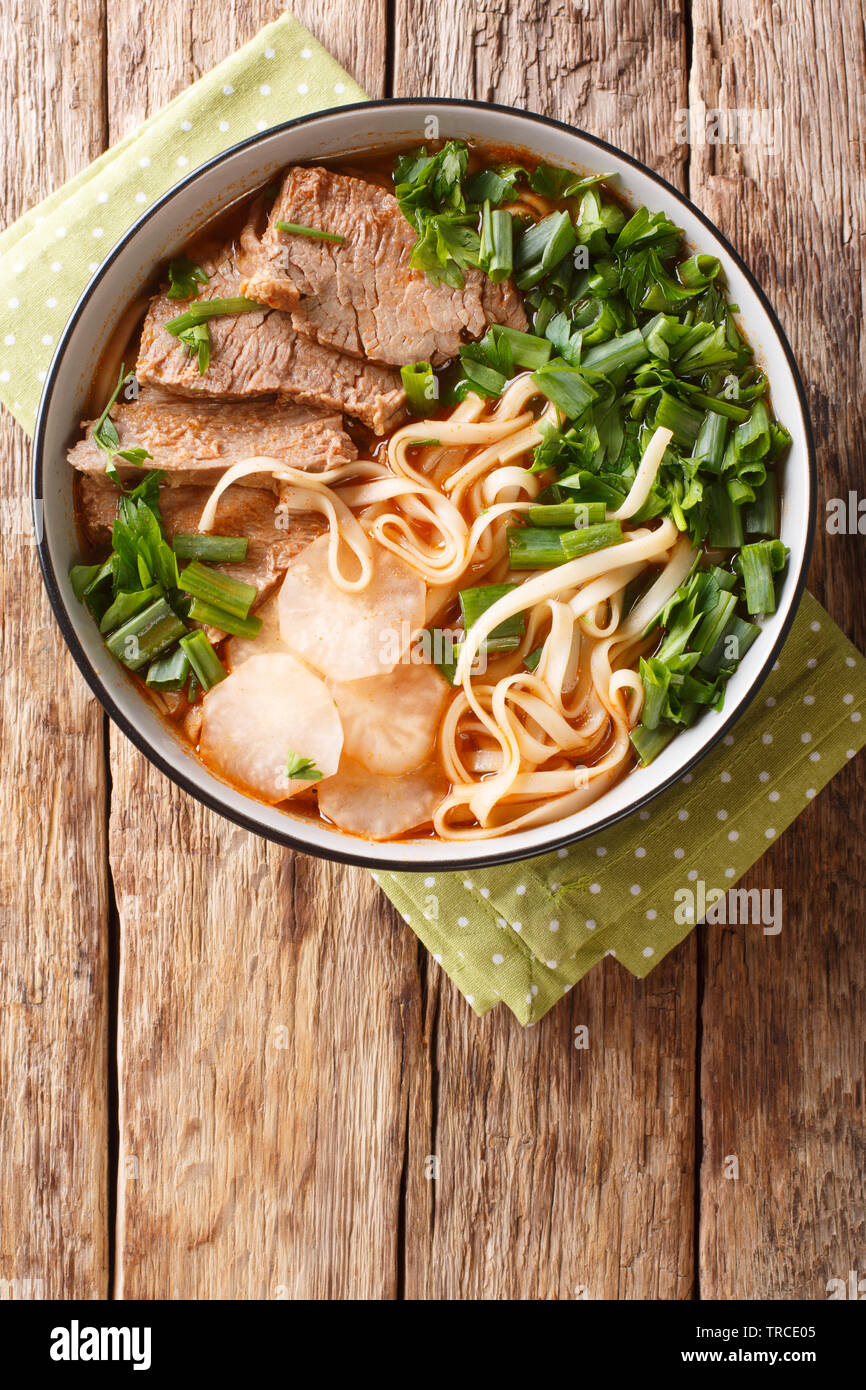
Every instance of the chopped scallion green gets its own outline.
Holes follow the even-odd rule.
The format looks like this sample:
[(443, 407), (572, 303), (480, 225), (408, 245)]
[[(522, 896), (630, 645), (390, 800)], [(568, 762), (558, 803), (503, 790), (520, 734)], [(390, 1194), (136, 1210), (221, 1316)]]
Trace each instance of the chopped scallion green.
[(560, 537), (561, 547), (566, 559), (570, 560), (620, 543), (625, 539), (620, 521), (606, 521), (574, 530), (563, 532)]
[(511, 276), (513, 266), (513, 220), (510, 213), (499, 210), (494, 210), (489, 200), (483, 206), (480, 249), (480, 265), (492, 282), (499, 283)]
[(289, 234), (305, 236), (309, 238), (318, 239), (339, 244), (344, 244), (347, 238), (343, 235), (328, 232), (321, 229), (282, 221), (277, 221), (275, 225), (279, 230)]
[(205, 561), (213, 563), (233, 563), (242, 562), (246, 557), (249, 542), (247, 537), (227, 537), (208, 534), (178, 533), (173, 538), (172, 547), (179, 559)]
[(196, 301), (188, 310), (163, 324), (165, 328), (172, 336), (180, 337), (182, 333), (204, 323), (208, 320), (217, 317), (255, 311), (262, 311), (263, 306), (252, 299), (241, 297), (215, 298)]
[(195, 598), (227, 611), (236, 617), (245, 619), (258, 592), (255, 586), (240, 581), (205, 566), (198, 561), (193, 561), (179, 576), (178, 587)]
[(137, 670), (177, 642), (187, 630), (184, 624), (168, 604), (164, 598), (159, 598), (112, 632), (105, 644), (115, 657), (130, 670)]
[(762, 541), (742, 546), (736, 559), (735, 564), (743, 579), (747, 611), (752, 615), (775, 612), (776, 606), (775, 586), (773, 576), (785, 567), (788, 551), (781, 541), (775, 539)]
[(228, 674), (204, 631), (199, 628), (181, 639), (180, 644), (189, 660), (192, 671), (198, 682), (206, 693), (216, 685), (226, 678)]
[(190, 668), (188, 659), (180, 644), (173, 650), (152, 662), (146, 675), (146, 684), (155, 689), (165, 691), (177, 691), (182, 690), (189, 676)]
[(434, 413), (439, 405), (439, 383), (429, 362), (423, 361), (405, 365), (401, 369), (401, 377), (410, 410), (419, 417), (427, 417)]
[[(465, 629), (469, 629), (495, 602), (518, 587), (513, 584), (480, 586), (460, 591), (459, 598)], [(510, 617), (495, 627), (486, 639), (488, 643), (503, 638), (518, 638), (522, 635), (525, 625), (525, 615), (521, 612)]]
[(190, 620), (199, 622), (205, 626), (215, 628), (235, 636), (252, 639), (258, 636), (262, 625), (262, 620), (254, 616), (241, 618), (225, 609), (206, 602), (198, 598), (194, 598), (190, 606), (188, 615)]

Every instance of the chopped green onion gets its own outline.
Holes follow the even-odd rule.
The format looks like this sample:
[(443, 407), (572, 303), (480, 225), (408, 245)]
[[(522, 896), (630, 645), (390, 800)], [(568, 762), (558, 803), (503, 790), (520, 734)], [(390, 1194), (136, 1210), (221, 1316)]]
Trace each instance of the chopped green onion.
[(492, 209), (491, 203), (488, 199), (484, 204), (482, 219), (480, 251), (480, 265), (492, 282), (499, 283), (511, 276), (513, 266), (513, 220), (510, 213)]
[(164, 599), (160, 598), (132, 617), (107, 638), (106, 645), (115, 657), (131, 670), (137, 670), (167, 649), (186, 633), (186, 627)]
[(740, 423), (748, 419), (751, 412), (722, 396), (713, 397), (701, 392), (695, 392), (690, 396), (693, 403), (707, 410), (736, 421)]
[(738, 458), (748, 461), (760, 460), (766, 456), (770, 448), (770, 424), (767, 406), (763, 400), (757, 400), (754, 405), (751, 416), (736, 429), (733, 439), (734, 448)]
[(159, 597), (162, 591), (158, 584), (140, 590), (129, 592), (119, 591), (104, 614), (99, 624), (100, 632), (104, 634), (121, 625)]
[(238, 618), (245, 619), (258, 592), (255, 586), (232, 578), (218, 571), (207, 568), (198, 561), (193, 561), (179, 576), (179, 587), (194, 597), (214, 606), (224, 609)]
[(722, 590), (718, 596), (715, 606), (706, 612), (695, 630), (690, 646), (692, 650), (698, 651), (701, 655), (714, 649), (720, 638), (727, 629), (737, 604), (737, 596), (733, 592)]
[(697, 667), (711, 677), (722, 671), (732, 672), (761, 631), (759, 626), (735, 616), (713, 646), (707, 649), (702, 655)]
[(720, 479), (704, 492), (708, 500), (708, 529), (707, 538), (711, 547), (721, 549), (738, 549), (743, 543), (744, 538), (741, 508), (732, 501), (728, 488), (724, 480)]
[(439, 404), (439, 383), (429, 362), (423, 361), (401, 367), (401, 377), (410, 410), (417, 416), (426, 417), (434, 413)]
[[(464, 626), (467, 630), (498, 600), (519, 586), (512, 584), (481, 586), (460, 591), (459, 597)], [(519, 638), (524, 631), (525, 617), (522, 611), (506, 619), (492, 630), (485, 642), (485, 646), (500, 639), (507, 638)], [(519, 645), (519, 641), (513, 644)]]
[(537, 284), (547, 273), (555, 268), (577, 246), (577, 237), (568, 211), (564, 211), (554, 212), (528, 228), (519, 239), (514, 256), (514, 264), (517, 271), (515, 282), (520, 289), (525, 290)]
[(699, 466), (708, 472), (717, 473), (721, 471), (727, 432), (727, 419), (723, 416), (708, 409), (697, 436), (691, 456), (701, 461)]
[(633, 730), (630, 736), (630, 740), (642, 766), (648, 766), (655, 758), (672, 740), (678, 731), (677, 725), (666, 725), (651, 729), (642, 723)]
[(551, 320), (556, 313), (556, 305), (552, 298), (544, 295), (537, 308), (533, 323), (533, 332), (540, 337), (543, 337)]
[(524, 660), (524, 665), (530, 672), (534, 672), (537, 668), (540, 662), (543, 652), (543, 647), (539, 647), (527, 654)]
[(581, 528), (605, 521), (606, 507), (604, 501), (582, 502), (568, 501), (549, 505), (539, 505), (531, 507), (527, 514), (530, 525), (536, 527)]
[(257, 637), (261, 629), (262, 620), (254, 616), (241, 618), (225, 609), (206, 602), (198, 598), (194, 598), (190, 606), (188, 615), (190, 619), (233, 635), (251, 639)]
[(158, 690), (177, 691), (184, 689), (190, 670), (188, 659), (180, 644), (173, 650), (152, 662), (146, 675), (146, 685)]
[(242, 562), (246, 557), (249, 542), (247, 537), (227, 537), (208, 534), (177, 533), (172, 542), (172, 548), (179, 559), (232, 563)]
[(747, 611), (752, 615), (776, 612), (776, 599), (773, 575), (783, 569), (787, 561), (788, 551), (780, 540), (766, 540), (742, 546), (736, 559), (735, 564), (743, 579)]
[(263, 306), (255, 301), (244, 297), (233, 297), (229, 298), (218, 298), (196, 301), (188, 310), (166, 322), (163, 326), (173, 336), (179, 337), (182, 333), (204, 323), (211, 318), (254, 311), (262, 311)]
[(204, 631), (199, 628), (181, 639), (180, 644), (189, 660), (194, 675), (205, 692), (226, 678), (228, 674)]
[(661, 427), (669, 429), (673, 435), (675, 442), (687, 448), (692, 448), (697, 440), (703, 421), (701, 413), (667, 392), (663, 390), (659, 395), (653, 423), (656, 428)]
[(640, 329), (635, 329), (592, 347), (583, 354), (581, 364), (583, 368), (608, 375), (615, 370), (633, 368), (646, 360), (649, 355), (649, 350)]
[(652, 731), (658, 728), (668, 704), (672, 672), (669, 663), (655, 658), (640, 658), (639, 672), (644, 692), (644, 699), (642, 709), (642, 723), (645, 728)]
[(311, 238), (318, 239), (339, 244), (344, 244), (347, 238), (343, 235), (332, 233), (320, 229), (298, 224), (294, 224), (278, 220), (275, 225), (279, 230), (289, 234), (305, 236)]
[(622, 542), (625, 538), (619, 521), (608, 521), (561, 533), (560, 537), (561, 547), (567, 560), (571, 560), (576, 558)]
[(552, 529), (517, 526), (507, 527), (506, 533), (509, 553), (509, 565), (512, 570), (535, 569), (547, 568), (562, 564), (565, 558), (561, 542), (561, 532)]
[(754, 501), (744, 507), (744, 523), (747, 534), (774, 538), (777, 527), (777, 486), (775, 473), (769, 472), (763, 484), (756, 489)]

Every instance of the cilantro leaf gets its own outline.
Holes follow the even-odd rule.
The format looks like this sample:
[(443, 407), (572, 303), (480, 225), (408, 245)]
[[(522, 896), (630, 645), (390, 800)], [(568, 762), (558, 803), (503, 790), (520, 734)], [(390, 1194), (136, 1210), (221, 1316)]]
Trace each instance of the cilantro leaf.
[(315, 781), (321, 780), (324, 774), (315, 765), (314, 761), (300, 755), (289, 749), (287, 754), (286, 777), (290, 780)]
[(209, 282), (209, 276), (198, 266), (185, 256), (181, 256), (172, 260), (169, 264), (168, 270), (169, 282), (168, 298), (181, 300), (194, 299), (198, 292), (197, 284), (205, 284)]

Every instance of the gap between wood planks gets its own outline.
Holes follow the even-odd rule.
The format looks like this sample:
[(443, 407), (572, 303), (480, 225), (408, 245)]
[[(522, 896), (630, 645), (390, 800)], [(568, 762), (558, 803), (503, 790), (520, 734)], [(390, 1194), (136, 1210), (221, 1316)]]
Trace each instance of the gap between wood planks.
[[(701, 1301), (701, 1275), (700, 1254), (701, 1232), (701, 1171), (703, 1159), (703, 1101), (702, 1092), (703, 1006), (705, 986), (705, 957), (702, 931), (696, 925), (696, 972), (694, 1068), (694, 1150), (692, 1191), (693, 1211), (692, 1284), (691, 1301)], [(689, 104), (689, 90), (693, 65), (694, 41), (691, 0), (683, 0), (684, 60), (687, 104)], [(685, 146), (686, 155), (683, 164), (683, 178), (686, 195), (692, 200), (692, 148), (690, 139)]]

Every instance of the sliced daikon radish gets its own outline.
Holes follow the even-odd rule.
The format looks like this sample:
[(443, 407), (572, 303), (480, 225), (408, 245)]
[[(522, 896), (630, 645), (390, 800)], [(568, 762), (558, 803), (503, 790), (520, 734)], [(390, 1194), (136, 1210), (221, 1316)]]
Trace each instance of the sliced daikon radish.
[(289, 752), (307, 760), (328, 779), (338, 770), (343, 742), (342, 726), (333, 698), (322, 680), (288, 654), (272, 653), (250, 657), (206, 695), (200, 747), (203, 759), (220, 774), (273, 804), (319, 783), (309, 779), (287, 779), (286, 769)]
[(330, 685), (343, 724), (345, 753), (372, 772), (385, 775), (399, 775), (418, 767), (431, 758), (440, 720), (452, 689), (434, 666), (400, 662), (390, 673), (349, 682), (335, 682)]
[(422, 578), (377, 542), (371, 541), (373, 573), (370, 583), (363, 591), (345, 593), (331, 581), (328, 563), (329, 536), (322, 536), (304, 549), (289, 565), (278, 597), (282, 638), (288, 648), (334, 681), (354, 680), (391, 671), (409, 647), (413, 636), (424, 624), (426, 586)]
[(262, 626), (256, 638), (250, 639), (235, 636), (228, 641), (225, 649), (231, 671), (233, 671), (251, 657), (275, 652), (291, 655), (281, 637), (277, 595), (273, 594), (250, 615), (262, 620)]
[(336, 775), (318, 784), (318, 802), (321, 812), (329, 819), (346, 831), (375, 840), (387, 839), (426, 824), (431, 820), (435, 810), (447, 791), (447, 782), (437, 765), (430, 764), (402, 776), (380, 776), (372, 773), (353, 760), (344, 756)]

